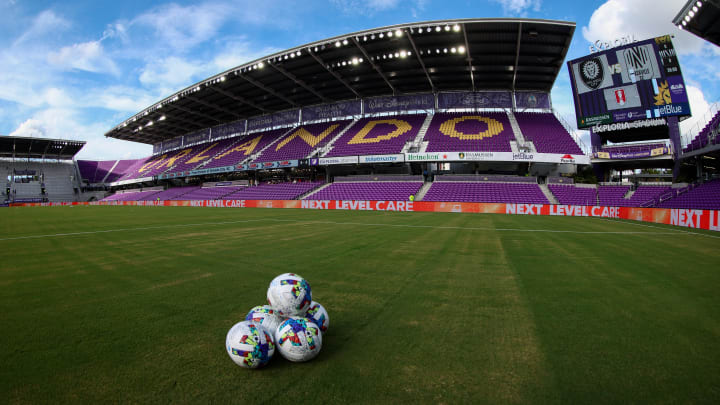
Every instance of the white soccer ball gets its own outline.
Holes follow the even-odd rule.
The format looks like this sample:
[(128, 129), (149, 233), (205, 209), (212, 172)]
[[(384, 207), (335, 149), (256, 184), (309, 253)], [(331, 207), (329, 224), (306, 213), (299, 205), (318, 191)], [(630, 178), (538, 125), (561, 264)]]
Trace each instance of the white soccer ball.
[(226, 337), (226, 349), (231, 359), (237, 364), (242, 367), (254, 369), (264, 366), (269, 362), (275, 351), (275, 347), (273, 334), (268, 332), (258, 323), (250, 321), (243, 321), (234, 325), (229, 331)]
[(283, 316), (304, 316), (312, 300), (310, 284), (302, 277), (292, 273), (286, 273), (278, 276), (270, 282), (267, 292), (267, 298), (270, 305)]
[(306, 313), (305, 317), (316, 323), (320, 328), (323, 333), (325, 333), (329, 326), (329, 316), (327, 311), (322, 305), (315, 301), (312, 301)]
[(275, 331), (279, 325), (285, 318), (280, 315), (269, 305), (264, 305), (260, 306), (257, 306), (251, 309), (244, 320), (255, 322), (262, 325), (262, 326), (269, 334), (274, 335)]
[(287, 359), (294, 362), (302, 362), (310, 360), (318, 355), (322, 346), (322, 334), (318, 325), (306, 318), (294, 317), (286, 320), (280, 324), (275, 334), (275, 339), (280, 354)]

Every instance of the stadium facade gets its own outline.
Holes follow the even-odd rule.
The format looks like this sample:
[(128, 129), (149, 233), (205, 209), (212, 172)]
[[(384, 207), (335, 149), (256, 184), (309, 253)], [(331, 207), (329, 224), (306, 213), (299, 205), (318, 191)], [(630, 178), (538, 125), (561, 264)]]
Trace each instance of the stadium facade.
[[(716, 192), (715, 182), (699, 185), (666, 181), (666, 173), (634, 178), (632, 184), (612, 176), (627, 169), (674, 168), (674, 177), (681, 171), (680, 163), (703, 141), (671, 139), (667, 116), (643, 120), (625, 119), (620, 122), (600, 122), (592, 128), (593, 149), (584, 146), (569, 125), (553, 112), (550, 91), (561, 69), (576, 27), (572, 22), (522, 19), (463, 19), (395, 25), (330, 38), (275, 53), (215, 75), (171, 95), (121, 122), (105, 136), (153, 145), (153, 154), (143, 159), (110, 161), (76, 161), (71, 176), (74, 201), (105, 198), (110, 201), (206, 200), (405, 200), (411, 195), (419, 201), (561, 204), (652, 207), (669, 206), (682, 195), (699, 201)], [(44, 188), (38, 197), (35, 190), (18, 192), (16, 183), (29, 168), (8, 168), (7, 200), (58, 200)], [(592, 162), (601, 184), (574, 184), (573, 178)], [(717, 113), (707, 125), (704, 147), (717, 145)], [(614, 109), (636, 100), (629, 86), (626, 100), (624, 87)], [(13, 154), (11, 161), (24, 156), (24, 166), (38, 156)], [(718, 209), (712, 201), (704, 209)]]

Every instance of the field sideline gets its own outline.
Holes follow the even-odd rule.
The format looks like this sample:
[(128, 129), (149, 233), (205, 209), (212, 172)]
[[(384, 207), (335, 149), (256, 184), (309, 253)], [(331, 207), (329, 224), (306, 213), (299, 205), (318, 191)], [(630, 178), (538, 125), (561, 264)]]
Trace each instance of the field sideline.
[[(0, 360), (0, 396), (10, 403), (130, 402), (315, 403), (377, 402), (468, 403), (595, 403), (610, 402), (715, 403), (720, 401), (720, 235), (716, 232), (596, 218), (463, 214), (166, 207), (59, 207), (2, 209), (0, 243), (0, 307)], [(224, 351), (225, 332), (253, 306), (265, 303), (265, 290), (272, 277), (284, 272), (298, 272), (311, 282), (314, 298), (329, 310), (331, 321), (320, 356), (309, 363), (293, 364), (277, 356), (265, 370), (251, 371), (235, 366)]]

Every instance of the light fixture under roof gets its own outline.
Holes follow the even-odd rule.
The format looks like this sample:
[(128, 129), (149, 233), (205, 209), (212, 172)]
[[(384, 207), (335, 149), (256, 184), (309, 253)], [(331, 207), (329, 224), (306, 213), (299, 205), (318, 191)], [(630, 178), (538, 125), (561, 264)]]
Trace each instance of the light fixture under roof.
[(341, 43), (340, 41), (336, 41), (335, 44), (335, 46), (339, 48), (342, 44)]
[(455, 32), (459, 32), (460, 30), (460, 26), (456, 24), (456, 25), (453, 26), (453, 31)]
[(167, 118), (165, 117), (167, 116), (163, 115), (157, 119), (159, 120), (157, 121), (163, 121)]
[(398, 29), (395, 31), (395, 35), (398, 37), (402, 36), (402, 30)]

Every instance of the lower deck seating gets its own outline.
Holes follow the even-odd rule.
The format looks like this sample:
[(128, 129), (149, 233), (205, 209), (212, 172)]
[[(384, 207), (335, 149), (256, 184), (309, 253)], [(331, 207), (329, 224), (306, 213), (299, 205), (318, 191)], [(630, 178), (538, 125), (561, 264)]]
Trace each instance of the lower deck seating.
[(423, 185), (422, 181), (404, 182), (336, 182), (317, 192), (305, 199), (320, 200), (365, 200), (388, 201), (407, 201), (410, 195), (415, 195)]
[(225, 195), (222, 199), (253, 200), (291, 200), (295, 199), (317, 187), (324, 183), (320, 182), (300, 182), (298, 183), (286, 183), (270, 184), (266, 183), (258, 186), (243, 188), (231, 194)]
[(423, 198), (423, 201), (445, 201), (468, 202), (509, 203), (548, 204), (549, 202), (538, 185), (531, 183), (494, 183), (472, 182), (435, 182), (430, 188)]

